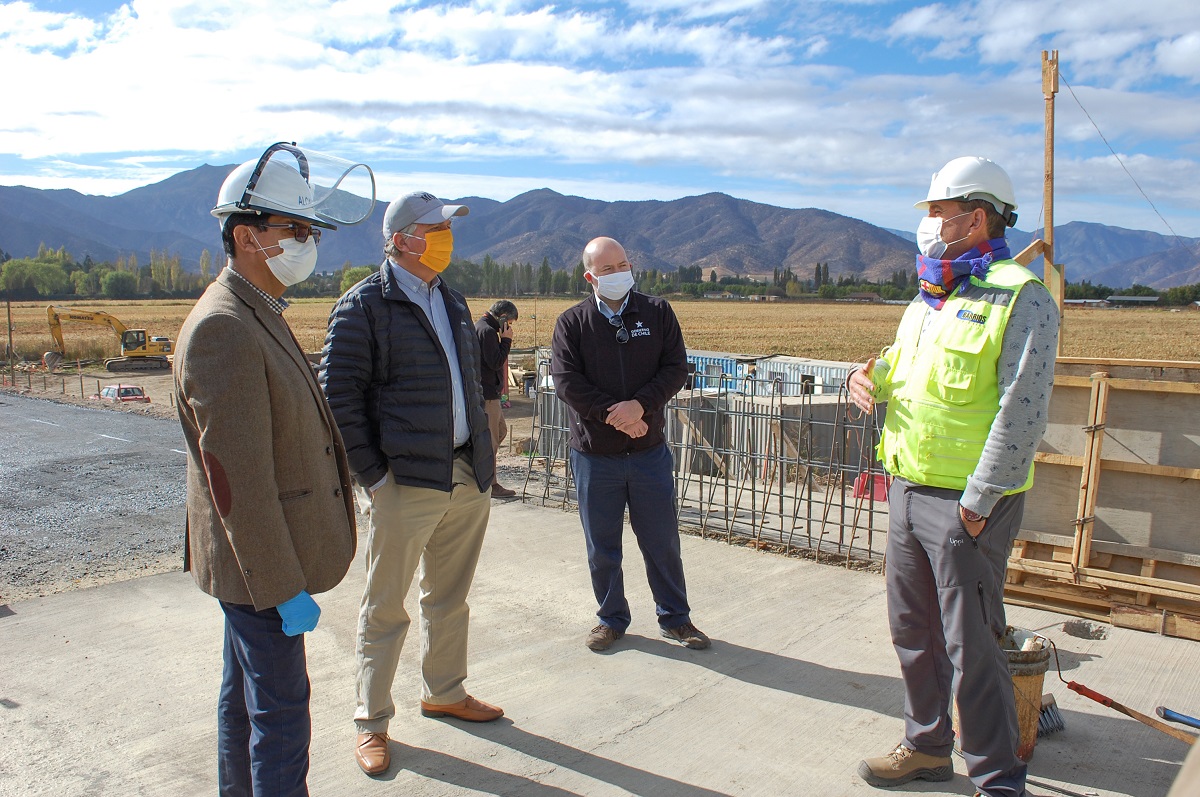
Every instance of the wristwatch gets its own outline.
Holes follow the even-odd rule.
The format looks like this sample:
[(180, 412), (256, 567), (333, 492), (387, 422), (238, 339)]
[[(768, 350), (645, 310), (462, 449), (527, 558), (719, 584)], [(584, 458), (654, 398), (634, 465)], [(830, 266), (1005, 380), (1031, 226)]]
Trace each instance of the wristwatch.
[(960, 512), (964, 520), (971, 522), (977, 522), (983, 520), (983, 516), (975, 512), (960, 505)]

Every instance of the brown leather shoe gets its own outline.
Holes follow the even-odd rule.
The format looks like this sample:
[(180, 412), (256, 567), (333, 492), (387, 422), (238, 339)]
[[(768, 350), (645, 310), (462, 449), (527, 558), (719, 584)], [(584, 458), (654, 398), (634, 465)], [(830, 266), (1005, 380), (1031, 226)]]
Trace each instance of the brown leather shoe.
[(355, 755), (356, 760), (361, 769), (367, 774), (373, 776), (383, 774), (389, 769), (390, 763), (389, 736), (385, 733), (371, 733), (358, 733)]
[(491, 496), (494, 498), (511, 498), (516, 496), (517, 494), (514, 490), (504, 487), (495, 481), (491, 487)]
[(422, 700), (420, 703), (422, 716), (433, 718), (448, 716), (471, 722), (486, 722), (493, 721), (503, 716), (503, 709), (486, 703), (468, 695), (465, 699), (456, 703), (443, 705), (430, 704)]

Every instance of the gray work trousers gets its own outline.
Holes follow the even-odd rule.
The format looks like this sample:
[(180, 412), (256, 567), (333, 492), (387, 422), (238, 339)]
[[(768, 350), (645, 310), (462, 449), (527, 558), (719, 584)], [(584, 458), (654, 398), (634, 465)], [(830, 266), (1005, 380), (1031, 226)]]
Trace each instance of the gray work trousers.
[(886, 583), (891, 637), (899, 659), (905, 690), (905, 745), (928, 755), (949, 756), (953, 745), (950, 705), (951, 697), (957, 697), (961, 748), (970, 778), (979, 791), (991, 797), (1019, 797), (1024, 794), (1026, 766), (1016, 755), (1019, 737), (1013, 686), (1007, 667), (1007, 657), (997, 642), (1007, 623), (1002, 600), (1006, 563), (1023, 515), (1024, 493), (1006, 496), (997, 503), (978, 539), (972, 540), (958, 519), (959, 491), (917, 485), (898, 478), (890, 485)]

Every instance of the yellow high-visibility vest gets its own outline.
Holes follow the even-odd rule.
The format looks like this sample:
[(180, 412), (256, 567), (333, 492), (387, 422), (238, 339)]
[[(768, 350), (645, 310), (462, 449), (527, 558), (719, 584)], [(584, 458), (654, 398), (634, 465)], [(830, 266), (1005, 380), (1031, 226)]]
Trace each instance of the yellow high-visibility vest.
[[(957, 287), (940, 311), (933, 312), (927, 329), (922, 333), (927, 305), (919, 299), (910, 304), (901, 321), (895, 342), (880, 355), (890, 366), (878, 389), (879, 399), (889, 402), (877, 454), (888, 473), (918, 484), (962, 491), (977, 466), (999, 406), (997, 365), (1012, 305), (1024, 284), (1040, 279), (1011, 259), (993, 262), (985, 279), (969, 277)], [(1011, 493), (1022, 492), (1033, 484), (1033, 464), (1023, 485)]]

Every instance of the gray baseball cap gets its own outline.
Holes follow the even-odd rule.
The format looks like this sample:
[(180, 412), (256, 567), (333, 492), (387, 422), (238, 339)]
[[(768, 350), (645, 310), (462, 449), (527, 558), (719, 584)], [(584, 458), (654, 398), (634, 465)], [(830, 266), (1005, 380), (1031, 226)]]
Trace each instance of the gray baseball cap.
[(448, 205), (428, 192), (412, 192), (397, 198), (389, 204), (384, 215), (383, 226), (383, 236), (390, 240), (394, 234), (415, 223), (424, 224), (437, 224), (454, 216), (466, 216), (470, 209), (464, 205)]

